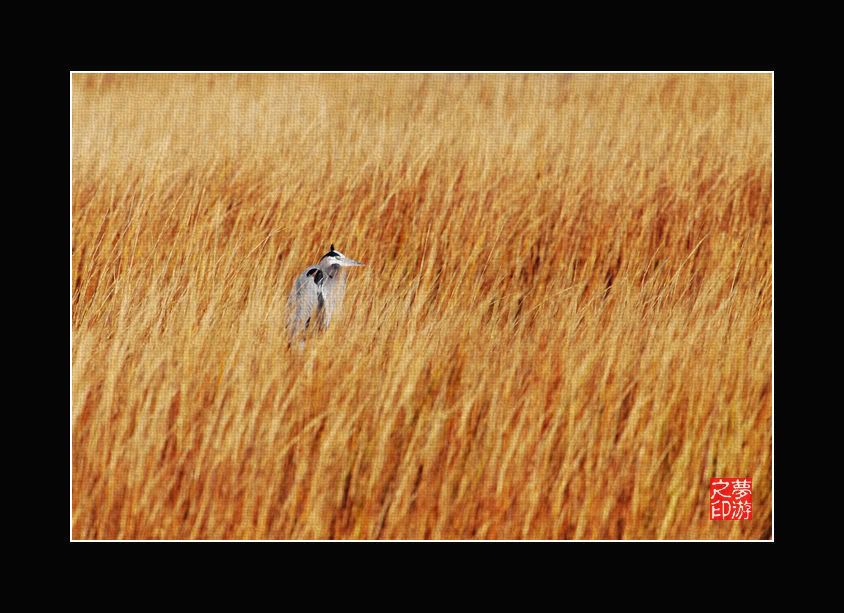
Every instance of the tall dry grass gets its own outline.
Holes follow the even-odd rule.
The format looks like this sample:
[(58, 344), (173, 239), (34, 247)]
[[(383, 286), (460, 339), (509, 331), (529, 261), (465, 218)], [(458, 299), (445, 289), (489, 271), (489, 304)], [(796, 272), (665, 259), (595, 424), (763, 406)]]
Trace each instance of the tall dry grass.
[[(771, 529), (772, 302), (771, 77), (766, 75), (74, 75), (73, 80), (72, 329), (72, 522), (74, 538), (461, 538), (674, 539), (769, 538)], [(342, 319), (300, 353), (286, 347), (284, 305), (294, 277), (333, 244), (368, 267), (352, 270)], [(707, 499), (709, 476), (750, 476), (755, 481), (752, 521), (709, 521)]]

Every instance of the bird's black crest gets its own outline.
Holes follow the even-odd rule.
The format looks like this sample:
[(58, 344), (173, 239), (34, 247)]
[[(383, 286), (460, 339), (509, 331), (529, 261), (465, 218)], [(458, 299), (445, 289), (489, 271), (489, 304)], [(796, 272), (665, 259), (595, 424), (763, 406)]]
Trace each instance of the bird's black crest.
[(330, 251), (325, 254), (321, 259), (323, 259), (326, 257), (338, 257), (341, 255), (337, 252), (336, 252), (333, 244), (331, 244), (330, 249)]

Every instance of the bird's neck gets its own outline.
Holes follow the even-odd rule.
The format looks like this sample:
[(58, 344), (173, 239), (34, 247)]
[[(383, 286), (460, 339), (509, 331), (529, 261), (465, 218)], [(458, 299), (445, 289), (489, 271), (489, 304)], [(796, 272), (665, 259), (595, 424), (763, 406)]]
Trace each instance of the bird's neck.
[(337, 277), (342, 274), (342, 268), (337, 264), (332, 264), (328, 265), (321, 265), (320, 268), (323, 272), (329, 279), (333, 279)]

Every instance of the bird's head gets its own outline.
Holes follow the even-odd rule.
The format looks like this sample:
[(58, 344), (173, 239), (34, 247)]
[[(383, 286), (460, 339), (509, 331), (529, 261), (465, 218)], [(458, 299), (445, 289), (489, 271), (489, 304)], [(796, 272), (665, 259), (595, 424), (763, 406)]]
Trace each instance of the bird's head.
[(319, 264), (326, 266), (337, 266), (341, 267), (364, 266), (364, 264), (358, 261), (348, 258), (338, 251), (336, 251), (332, 243), (330, 249), (321, 259)]

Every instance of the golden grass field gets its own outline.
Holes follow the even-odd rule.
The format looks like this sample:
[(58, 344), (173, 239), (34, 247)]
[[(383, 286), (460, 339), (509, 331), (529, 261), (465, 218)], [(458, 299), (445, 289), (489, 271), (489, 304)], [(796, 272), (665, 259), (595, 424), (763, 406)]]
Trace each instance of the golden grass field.
[[(772, 421), (772, 77), (767, 74), (721, 75), (116, 75), (72, 75), (72, 537), (76, 539), (771, 539)], [(329, 243), (368, 266), (351, 270), (343, 315), (301, 352), (287, 345), (284, 308), (295, 276), (328, 250)], [(753, 477), (754, 518), (746, 522), (708, 519), (709, 477)]]

